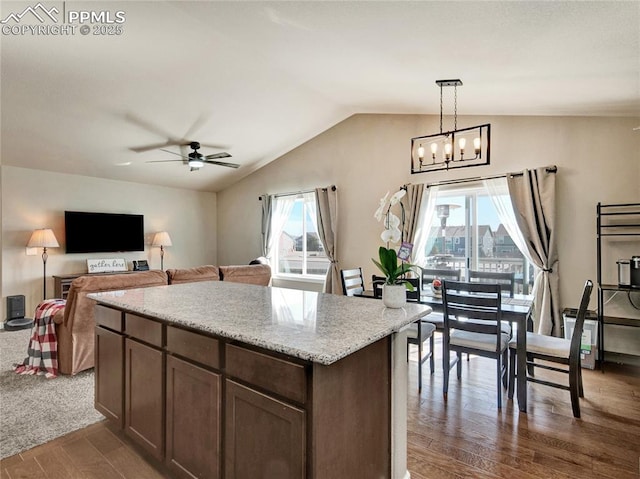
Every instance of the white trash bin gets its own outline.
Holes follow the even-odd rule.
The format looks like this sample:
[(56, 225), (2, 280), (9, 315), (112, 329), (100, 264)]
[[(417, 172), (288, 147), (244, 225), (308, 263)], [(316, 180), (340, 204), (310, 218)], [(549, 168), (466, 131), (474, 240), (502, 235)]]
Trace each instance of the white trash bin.
[[(597, 314), (593, 311), (587, 311), (587, 315), (584, 324), (581, 345), (581, 363), (582, 367), (590, 369), (595, 369), (595, 364), (598, 357), (598, 327)], [(566, 339), (571, 339), (575, 325), (577, 310), (574, 308), (568, 308), (563, 311), (564, 333)]]

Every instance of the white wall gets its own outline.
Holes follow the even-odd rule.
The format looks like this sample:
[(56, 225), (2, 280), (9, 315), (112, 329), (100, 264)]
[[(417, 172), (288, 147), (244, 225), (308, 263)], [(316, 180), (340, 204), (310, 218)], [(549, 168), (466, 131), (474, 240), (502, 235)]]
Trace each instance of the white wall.
[[(170, 234), (173, 246), (165, 249), (164, 268), (187, 267), (217, 263), (216, 223), (216, 194), (49, 172), (6, 166), (2, 166), (2, 315), (0, 322), (6, 318), (6, 296), (21, 294), (25, 295), (28, 316), (32, 317), (34, 308), (42, 298), (43, 265), (40, 251), (34, 256), (27, 256), (25, 247), (34, 229), (46, 227), (52, 228), (61, 248), (48, 249), (49, 257), (47, 264), (47, 297), (53, 297), (53, 275), (86, 272), (86, 259), (91, 258), (126, 258), (130, 270), (132, 260), (147, 259), (152, 269), (160, 269), (159, 248), (148, 246), (155, 232), (165, 230)], [(144, 214), (145, 252), (78, 254), (65, 254), (64, 210)]]
[[(410, 174), (410, 137), (438, 132), (439, 116), (361, 114), (349, 118), (218, 194), (218, 257), (221, 263), (232, 263), (260, 253), (260, 194), (288, 192), (333, 184), (338, 186), (339, 220), (338, 256), (340, 268), (362, 266), (367, 278), (376, 271), (371, 260), (381, 242), (379, 238), (381, 227), (372, 216), (380, 199), (388, 190), (394, 191), (407, 182), (417, 183), (505, 173), (548, 165), (557, 165), (557, 221), (560, 261), (561, 307), (576, 305), (585, 279), (596, 277), (595, 211), (597, 202), (640, 202), (640, 132), (631, 131), (639, 123), (639, 118), (495, 117), (458, 117), (458, 125), (462, 127), (488, 123), (492, 126), (491, 165), (415, 175)], [(595, 308), (597, 296), (593, 294), (591, 307)], [(615, 262), (607, 265), (615, 275)]]

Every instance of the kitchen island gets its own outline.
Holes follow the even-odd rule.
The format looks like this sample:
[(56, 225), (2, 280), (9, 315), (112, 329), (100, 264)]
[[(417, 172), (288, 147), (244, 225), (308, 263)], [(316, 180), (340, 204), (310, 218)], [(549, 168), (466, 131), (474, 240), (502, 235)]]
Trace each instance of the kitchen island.
[(407, 380), (406, 335), (402, 329), (430, 312), (429, 306), (408, 303), (404, 309), (386, 309), (380, 301), (281, 288), (219, 282), (201, 282), (92, 294), (88, 296), (96, 301), (96, 408), (149, 454), (165, 464), (176, 477), (233, 478), (298, 478), (321, 479), (358, 478), (407, 478), (406, 457), (406, 394)]

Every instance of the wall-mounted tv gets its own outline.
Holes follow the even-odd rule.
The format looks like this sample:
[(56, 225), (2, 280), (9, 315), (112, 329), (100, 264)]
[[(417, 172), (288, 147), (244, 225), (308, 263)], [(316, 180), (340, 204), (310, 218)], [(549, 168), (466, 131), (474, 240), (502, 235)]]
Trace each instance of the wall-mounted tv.
[(144, 224), (143, 215), (65, 211), (66, 253), (124, 252), (133, 251), (144, 251)]

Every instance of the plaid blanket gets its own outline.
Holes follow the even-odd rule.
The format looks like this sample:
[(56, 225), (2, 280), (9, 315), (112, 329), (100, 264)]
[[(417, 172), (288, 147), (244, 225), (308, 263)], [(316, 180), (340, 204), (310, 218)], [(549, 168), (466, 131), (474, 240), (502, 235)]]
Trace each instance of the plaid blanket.
[(65, 306), (66, 301), (61, 299), (53, 299), (43, 301), (37, 306), (30, 340), (27, 353), (28, 355), (23, 364), (15, 365), (14, 369), (17, 374), (43, 375), (47, 378), (55, 378), (58, 372), (57, 349), (57, 340), (53, 318), (56, 312)]

